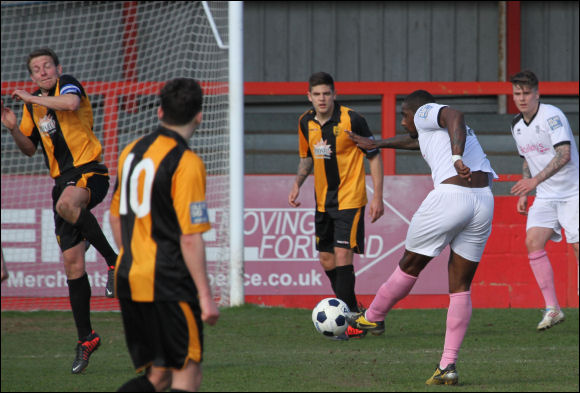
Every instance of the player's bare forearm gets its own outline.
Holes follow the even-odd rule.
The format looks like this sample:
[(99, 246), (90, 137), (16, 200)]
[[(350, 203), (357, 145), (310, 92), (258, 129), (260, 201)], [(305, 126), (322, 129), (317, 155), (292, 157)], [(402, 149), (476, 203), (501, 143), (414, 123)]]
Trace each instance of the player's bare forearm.
[(417, 138), (413, 138), (408, 135), (396, 135), (396, 136), (389, 138), (376, 141), (377, 147), (382, 148), (389, 148), (405, 150), (420, 150), (419, 142)]
[(532, 177), (531, 174), (527, 160), (524, 159), (523, 161), (522, 170), (522, 178), (524, 179), (528, 179)]
[(371, 219), (373, 223), (380, 218), (384, 214), (383, 195), (383, 169), (382, 160), (380, 154), (377, 154), (369, 160), (369, 164), (372, 180), (373, 178), (373, 185), (374, 193), (370, 211)]
[(534, 176), (538, 183), (538, 184), (544, 181), (552, 176), (556, 173), (570, 161), (570, 156), (571, 156), (569, 144), (563, 144), (555, 147), (555, 155), (551, 161), (547, 165), (544, 169)]
[(182, 235), (180, 239), (180, 247), (187, 267), (197, 289), (201, 311), (202, 321), (211, 325), (216, 323), (220, 315), (219, 310), (213, 298), (207, 273), (204, 242), (201, 233), (194, 233), (196, 234)]
[(36, 147), (32, 141), (20, 131), (19, 127), (15, 127), (15, 128), (10, 130), (12, 136), (16, 144), (22, 153), (30, 157), (34, 155), (36, 151)]
[(180, 236), (180, 244), (182, 253), (189, 272), (192, 277), (197, 288), (198, 292), (200, 298), (211, 298), (212, 296), (206, 269), (205, 246), (202, 236), (199, 232), (194, 234), (184, 235)]
[(448, 107), (441, 108), (441, 125), (447, 129), (450, 137), (452, 155), (462, 155), (464, 151), (467, 133), (463, 113)]
[(36, 147), (32, 141), (20, 131), (15, 113), (9, 108), (4, 106), (4, 102), (2, 99), (2, 104), (1, 111), (2, 109), (1, 121), (4, 127), (8, 128), (16, 144), (23, 153), (28, 156), (32, 156), (36, 151)]
[(122, 245), (121, 226), (120, 217), (113, 214), (109, 214), (109, 220), (113, 237), (114, 240), (118, 248), (121, 249)]
[(419, 150), (419, 144), (418, 139), (412, 138), (408, 135), (397, 135), (393, 137), (385, 139), (377, 140), (360, 136), (349, 131), (347, 131), (350, 138), (357, 146), (367, 151), (379, 148), (389, 148), (407, 150)]
[(43, 106), (53, 110), (62, 111), (74, 111), (78, 109), (80, 105), (80, 97), (74, 94), (65, 94), (61, 96), (37, 96), (29, 95), (25, 98), (21, 98), (24, 102)]
[(295, 178), (296, 183), (299, 187), (301, 186), (312, 171), (313, 167), (313, 161), (312, 157), (308, 157), (304, 158), (301, 158), (299, 164), (296, 179)]
[(374, 195), (382, 200), (383, 190), (383, 180), (384, 178), (382, 158), (381, 159), (380, 153), (369, 159), (369, 166), (373, 183)]
[(523, 171), (523, 178), (516, 183), (512, 188), (510, 192), (515, 195), (519, 196), (523, 196), (527, 195), (536, 188), (539, 184), (555, 174), (570, 160), (570, 145), (564, 144), (565, 145), (560, 145), (555, 148), (555, 155), (545, 168), (534, 176), (532, 178), (527, 161), (524, 158)]

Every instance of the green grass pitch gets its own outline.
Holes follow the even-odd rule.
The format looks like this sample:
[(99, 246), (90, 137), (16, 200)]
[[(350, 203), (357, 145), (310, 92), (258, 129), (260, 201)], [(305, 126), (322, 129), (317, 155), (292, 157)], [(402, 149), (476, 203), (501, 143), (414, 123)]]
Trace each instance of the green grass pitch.
[[(223, 309), (217, 327), (205, 326), (205, 349), (203, 391), (450, 391), (579, 391), (579, 309), (565, 309), (566, 322), (544, 332), (537, 332), (535, 328), (542, 314), (536, 309), (475, 309), (458, 360), (459, 386), (453, 387), (424, 385), (440, 358), (443, 345), (446, 310), (392, 310), (387, 317), (385, 335), (341, 342), (331, 341), (316, 333), (311, 321), (311, 310), (259, 307), (252, 305)], [(72, 375), (70, 369), (75, 353), (75, 332), (71, 312), (3, 312), (1, 319), (1, 391), (113, 391), (135, 375), (126, 347), (119, 313), (93, 313), (93, 327), (102, 337), (102, 345), (91, 358), (88, 369), (82, 375)]]

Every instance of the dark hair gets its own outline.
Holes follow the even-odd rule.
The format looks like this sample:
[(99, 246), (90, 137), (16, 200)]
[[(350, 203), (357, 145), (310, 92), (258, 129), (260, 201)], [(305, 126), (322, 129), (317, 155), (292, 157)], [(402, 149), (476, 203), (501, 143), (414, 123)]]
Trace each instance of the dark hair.
[(198, 82), (190, 78), (176, 78), (167, 82), (161, 90), (160, 95), (161, 107), (163, 111), (163, 116), (162, 121), (170, 125), (184, 125), (188, 123), (201, 111), (202, 107), (203, 95), (201, 87)]
[(428, 92), (424, 90), (416, 90), (407, 96), (404, 101), (411, 110), (416, 111), (420, 107), (428, 103), (434, 103), (436, 102), (433, 96)]
[(309, 90), (312, 90), (313, 87), (320, 85), (329, 85), (331, 88), (333, 92), (334, 90), (334, 81), (331, 75), (327, 73), (323, 72), (317, 72), (313, 74), (312, 74), (309, 79)]
[(51, 57), (53, 61), (55, 66), (58, 66), (60, 63), (58, 57), (54, 51), (52, 49), (48, 48), (40, 48), (42, 49), (37, 49), (31, 52), (28, 56), (27, 63), (27, 67), (29, 71), (30, 74), (32, 74), (32, 71), (30, 67), (30, 63), (34, 58), (42, 56), (47, 56)]
[(539, 81), (535, 74), (529, 70), (524, 70), (510, 77), (510, 81), (513, 85), (522, 86), (528, 86), (533, 89), (537, 89)]

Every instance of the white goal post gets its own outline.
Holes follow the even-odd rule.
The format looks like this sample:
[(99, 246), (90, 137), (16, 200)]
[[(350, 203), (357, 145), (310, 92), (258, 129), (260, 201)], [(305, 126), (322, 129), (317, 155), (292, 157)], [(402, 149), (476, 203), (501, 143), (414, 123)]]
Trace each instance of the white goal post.
[[(2, 96), (5, 105), (15, 111), (19, 122), (22, 116), (22, 104), (11, 99), (11, 94), (16, 88), (32, 92), (38, 88), (30, 81), (26, 64), (28, 52), (48, 46), (58, 54), (64, 74), (70, 74), (80, 81), (91, 100), (94, 118), (94, 131), (104, 147), (104, 161), (111, 175), (109, 194), (93, 211), (110, 241), (114, 245), (108, 222), (110, 197), (116, 177), (117, 155), (128, 142), (153, 130), (158, 123), (156, 116), (159, 90), (167, 80), (177, 77), (190, 77), (200, 81), (204, 91), (203, 122), (190, 141), (190, 145), (204, 160), (207, 173), (207, 199), (213, 229), (204, 235), (208, 268), (213, 294), (221, 306), (244, 304), (243, 216), (244, 212), (243, 109), (243, 2), (213, 1), (146, 2), (130, 1), (93, 2), (87, 1), (39, 1), (35, 2), (2, 2), (1, 28)], [(24, 156), (15, 144), (9, 132), (1, 130), (2, 204), (2, 247), (11, 276), (3, 286), (2, 296), (62, 297), (69, 293), (62, 279), (63, 267), (52, 220), (51, 180), (40, 150), (31, 158)], [(99, 296), (106, 280), (102, 272), (106, 265), (101, 256), (91, 247), (85, 256), (94, 296)], [(35, 274), (34, 284), (26, 285), (28, 274)]]

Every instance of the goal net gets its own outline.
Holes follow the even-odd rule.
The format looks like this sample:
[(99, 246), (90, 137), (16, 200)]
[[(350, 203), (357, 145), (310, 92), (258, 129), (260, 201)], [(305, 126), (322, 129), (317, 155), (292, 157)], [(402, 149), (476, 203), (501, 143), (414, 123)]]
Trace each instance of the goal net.
[[(1, 18), (2, 101), (15, 112), (20, 123), (23, 103), (12, 100), (11, 94), (16, 88), (32, 92), (38, 88), (30, 80), (26, 64), (28, 52), (48, 46), (58, 54), (64, 74), (70, 74), (80, 81), (91, 100), (94, 118), (94, 131), (104, 147), (104, 162), (110, 170), (111, 184), (107, 198), (93, 210), (110, 242), (114, 245), (109, 223), (110, 198), (116, 178), (117, 155), (128, 142), (152, 131), (157, 125), (158, 94), (165, 81), (177, 77), (190, 77), (200, 81), (204, 91), (203, 122), (189, 144), (204, 160), (207, 172), (207, 200), (213, 229), (204, 235), (209, 275), (214, 295), (222, 306), (230, 303), (229, 191), (228, 52), (224, 47), (228, 40), (228, 1), (206, 2), (92, 2), (61, 1), (57, 2), (3, 2)], [(2, 250), (11, 276), (2, 285), (2, 305), (12, 297), (58, 298), (69, 296), (60, 252), (54, 234), (51, 192), (53, 184), (40, 151), (30, 158), (22, 154), (7, 131), (3, 129), (1, 138), (1, 186)], [(103, 296), (106, 279), (106, 265), (103, 258), (91, 247), (86, 254), (86, 265), (94, 296)]]

